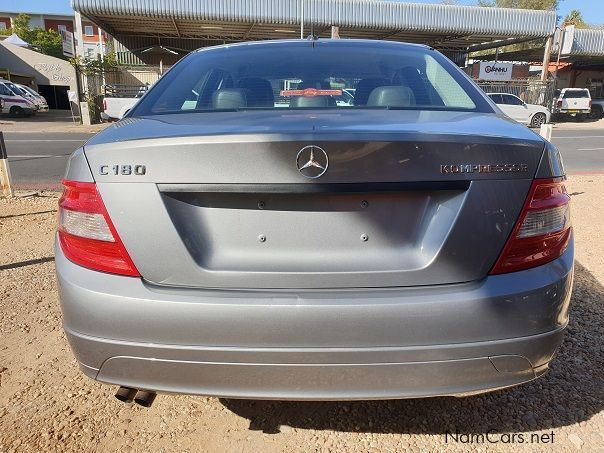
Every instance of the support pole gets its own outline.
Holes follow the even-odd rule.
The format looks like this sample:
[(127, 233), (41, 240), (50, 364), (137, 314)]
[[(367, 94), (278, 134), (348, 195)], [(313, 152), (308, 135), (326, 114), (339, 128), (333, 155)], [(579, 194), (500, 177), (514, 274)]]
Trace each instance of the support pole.
[(4, 197), (13, 197), (14, 193), (11, 184), (11, 180), (7, 154), (3, 134), (0, 130), (0, 194)]
[(553, 128), (552, 124), (542, 124), (540, 128), (540, 136), (544, 138), (549, 141), (551, 141), (552, 134), (553, 130)]
[(554, 75), (554, 88), (557, 89), (557, 83), (560, 60), (562, 48), (564, 44), (566, 32), (566, 28), (561, 28), (559, 29), (560, 37), (558, 45), (558, 51), (557, 56), (556, 67)]
[(543, 60), (543, 67), (541, 75), (541, 81), (543, 82), (547, 81), (548, 76), (548, 72), (550, 61), (552, 49), (553, 41), (554, 37), (552, 36), (548, 37), (545, 48)]
[(300, 14), (300, 39), (304, 39), (304, 0), (300, 0), (301, 5)]

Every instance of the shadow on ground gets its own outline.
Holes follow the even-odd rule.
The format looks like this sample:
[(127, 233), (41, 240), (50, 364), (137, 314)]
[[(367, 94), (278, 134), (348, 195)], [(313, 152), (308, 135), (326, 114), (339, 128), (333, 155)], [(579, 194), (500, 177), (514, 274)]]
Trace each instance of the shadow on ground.
[[(604, 286), (586, 269), (577, 262), (572, 302), (571, 319), (567, 334), (549, 373), (545, 377), (519, 387), (474, 397), (355, 402), (301, 402), (255, 401), (220, 399), (221, 403), (239, 416), (249, 419), (251, 430), (260, 430), (266, 433), (278, 433), (282, 425), (305, 429), (384, 433), (427, 433), (431, 434), (460, 433), (484, 433), (490, 430), (501, 432), (514, 432), (544, 430), (585, 421), (604, 409)], [(595, 445), (604, 445), (604, 436), (594, 431)]]

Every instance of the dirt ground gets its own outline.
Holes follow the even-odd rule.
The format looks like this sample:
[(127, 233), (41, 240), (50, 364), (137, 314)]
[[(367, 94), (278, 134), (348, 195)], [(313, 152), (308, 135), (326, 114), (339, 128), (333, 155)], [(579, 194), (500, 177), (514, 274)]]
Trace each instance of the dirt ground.
[[(522, 451), (604, 451), (604, 216), (601, 203), (604, 198), (604, 176), (579, 176), (569, 179), (569, 191), (572, 195), (577, 259), (570, 329), (550, 372), (544, 378), (513, 389), (463, 399), (443, 398), (419, 400), (331, 403), (240, 401), (188, 396), (159, 396), (151, 409), (119, 403), (113, 396), (115, 389), (85, 378), (79, 371), (63, 334), (54, 271), (52, 243), (55, 220), (56, 194), (0, 201), (0, 452), (83, 451), (238, 451), (372, 451), (506, 451), (512, 447)], [(489, 431), (491, 443), (477, 436)]]

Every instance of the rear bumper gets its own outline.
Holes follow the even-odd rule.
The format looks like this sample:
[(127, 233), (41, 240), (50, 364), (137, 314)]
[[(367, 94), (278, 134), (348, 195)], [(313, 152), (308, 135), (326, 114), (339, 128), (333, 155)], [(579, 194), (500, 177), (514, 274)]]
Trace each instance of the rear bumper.
[(554, 109), (553, 112), (554, 114), (567, 115), (574, 116), (572, 115), (583, 114), (589, 114), (591, 113), (591, 109), (586, 109), (568, 110)]
[(85, 374), (102, 382), (158, 391), (242, 398), (329, 400), (397, 398), (472, 394), (527, 382), (544, 373), (562, 339), (567, 320), (572, 277), (573, 243), (560, 259), (532, 270), (485, 278), (482, 282), (438, 287), (317, 291), (215, 291), (149, 287), (139, 279), (108, 275), (84, 269), (68, 261), (57, 247), (56, 261), (65, 331)]

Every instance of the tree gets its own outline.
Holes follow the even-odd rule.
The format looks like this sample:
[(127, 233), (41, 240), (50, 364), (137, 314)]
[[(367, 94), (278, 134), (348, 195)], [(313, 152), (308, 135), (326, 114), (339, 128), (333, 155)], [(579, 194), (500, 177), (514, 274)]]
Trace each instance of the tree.
[(584, 20), (580, 11), (576, 10), (571, 10), (565, 18), (563, 22), (564, 26), (570, 25), (574, 25), (578, 28), (588, 28), (587, 24)]
[(22, 39), (38, 49), (42, 53), (56, 57), (65, 59), (62, 49), (62, 38), (55, 30), (45, 30), (39, 27), (30, 28), (30, 16), (23, 13), (17, 16), (13, 21), (13, 27), (5, 32), (9, 34), (15, 33)]
[(559, 4), (561, 0), (478, 0), (477, 3), (480, 6), (489, 7), (512, 8), (526, 9), (545, 10), (557, 10)]
[(12, 33), (17, 34), (20, 38), (25, 40), (30, 30), (29, 24), (30, 20), (30, 15), (23, 13), (17, 16), (13, 21)]

